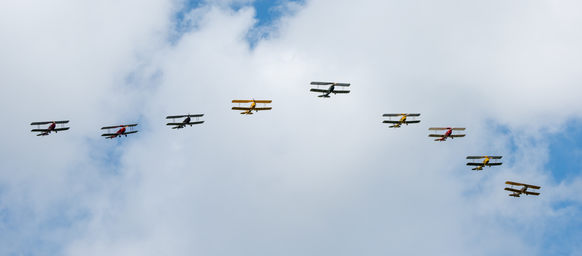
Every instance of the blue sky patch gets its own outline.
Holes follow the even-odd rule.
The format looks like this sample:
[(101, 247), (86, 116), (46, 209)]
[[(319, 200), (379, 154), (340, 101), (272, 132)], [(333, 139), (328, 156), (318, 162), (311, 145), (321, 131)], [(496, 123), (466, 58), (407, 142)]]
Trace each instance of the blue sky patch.
[[(251, 3), (235, 3), (229, 7), (236, 11), (245, 7), (252, 6), (255, 10), (255, 18), (257, 21), (255, 25), (250, 30), (247, 35), (247, 39), (252, 49), (258, 41), (269, 36), (272, 29), (269, 29), (273, 24), (283, 16), (288, 14), (288, 10), (284, 8), (285, 4), (290, 3), (304, 4), (305, 0), (256, 0)], [(184, 4), (174, 16), (175, 22), (174, 33), (170, 37), (170, 42), (175, 43), (185, 33), (196, 28), (195, 24), (191, 24), (191, 21), (187, 20), (187, 15), (193, 10), (204, 6), (208, 3), (202, 0), (187, 0)]]
[(545, 168), (552, 171), (552, 175), (557, 182), (580, 175), (582, 168), (582, 121), (577, 120), (573, 120), (566, 123), (566, 126), (563, 132), (553, 134), (548, 137), (549, 143), (549, 160)]

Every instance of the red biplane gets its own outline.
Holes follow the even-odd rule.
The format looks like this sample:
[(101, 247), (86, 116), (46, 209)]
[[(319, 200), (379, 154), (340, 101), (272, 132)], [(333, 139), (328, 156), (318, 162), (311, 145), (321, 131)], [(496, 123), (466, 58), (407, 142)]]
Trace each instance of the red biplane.
[(429, 128), (429, 130), (445, 130), (447, 131), (443, 134), (430, 134), (427, 136), (432, 137), (437, 137), (439, 138), (434, 140), (437, 141), (446, 141), (447, 138), (451, 138), (452, 139), (456, 137), (463, 137), (467, 135), (463, 134), (453, 134), (453, 131), (463, 131), (467, 128), (453, 128), (449, 127), (443, 128), (439, 128), (431, 127), (433, 128)]
[[(53, 132), (57, 133), (58, 131), (62, 131), (70, 129), (70, 127), (64, 127), (64, 123), (65, 124), (69, 122), (69, 120), (65, 120), (61, 121), (50, 121), (36, 122), (32, 122), (31, 125), (36, 125), (39, 127), (36, 129), (32, 129), (31, 132), (41, 132), (36, 136), (46, 136)], [(47, 124), (51, 124), (45, 129), (41, 129), (39, 125), (45, 125)], [(62, 126), (57, 128), (57, 124), (62, 124), (60, 125)]]
[[(107, 138), (111, 139), (117, 137), (121, 137), (122, 135), (126, 137), (129, 134), (137, 133), (139, 131), (133, 130), (131, 130), (134, 127), (138, 125), (136, 124), (131, 124), (127, 125), (123, 125), (113, 126), (103, 127), (101, 128), (102, 130), (107, 129), (109, 133), (105, 133), (100, 136), (104, 136)], [(114, 129), (116, 128), (120, 128), (114, 133), (110, 133), (109, 131), (110, 129)], [(130, 131), (127, 131), (127, 128), (131, 128), (130, 129)]]

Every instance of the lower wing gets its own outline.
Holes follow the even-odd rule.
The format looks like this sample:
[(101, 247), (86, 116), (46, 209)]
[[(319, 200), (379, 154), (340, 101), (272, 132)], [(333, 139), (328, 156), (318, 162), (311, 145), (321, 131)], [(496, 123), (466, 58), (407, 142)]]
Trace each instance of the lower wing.
[(450, 137), (464, 137), (467, 135), (463, 134), (458, 134), (460, 135), (450, 135)]
[(536, 195), (536, 196), (540, 194), (541, 193), (535, 192), (526, 192), (528, 191), (524, 192), (525, 194), (530, 195)]
[(122, 133), (126, 135), (128, 134), (131, 134), (139, 132), (137, 131), (131, 131), (127, 132)]
[(401, 122), (397, 121), (389, 120), (384, 120), (383, 123), (395, 124), (399, 124)]
[(247, 111), (251, 110), (251, 108), (247, 107), (232, 107), (232, 110), (236, 110)]
[(483, 166), (483, 164), (481, 163), (467, 163), (467, 166)]
[(313, 88), (309, 90), (312, 92), (326, 93), (328, 91), (323, 89), (317, 89)]
[(337, 93), (341, 94), (345, 94), (351, 92), (348, 90), (334, 90), (333, 93), (335, 94), (339, 94)]
[(409, 121), (405, 121), (406, 124), (415, 123), (420, 123), (420, 120), (413, 120)]
[(254, 110), (259, 111), (270, 110), (273, 108), (271, 107), (264, 107), (262, 108), (254, 108)]
[(32, 129), (31, 132), (47, 132), (50, 130), (46, 129)]
[(497, 166), (502, 165), (502, 163), (488, 163), (487, 166)]
[(521, 193), (521, 191), (516, 189), (510, 188), (505, 188), (505, 190), (517, 193)]
[(63, 127), (61, 128), (55, 128), (54, 131), (61, 131), (68, 130), (71, 128), (69, 127)]
[(430, 134), (427, 136), (432, 137), (443, 137), (443, 135), (435, 134)]

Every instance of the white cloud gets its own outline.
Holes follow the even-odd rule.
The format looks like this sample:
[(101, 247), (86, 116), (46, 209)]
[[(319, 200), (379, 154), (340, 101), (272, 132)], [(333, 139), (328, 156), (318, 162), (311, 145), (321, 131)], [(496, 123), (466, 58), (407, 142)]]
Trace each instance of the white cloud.
[[(82, 3), (63, 1), (55, 4), (11, 2), (0, 8), (0, 31), (10, 39), (0, 51), (4, 89), (1, 118), (12, 122), (3, 135), (0, 208), (14, 215), (32, 213), (15, 222), (19, 225), (29, 222), (24, 230), (12, 229), (16, 236), (0, 252), (13, 253), (27, 251), (22, 240), (56, 235), (53, 241), (69, 255), (234, 255), (288, 255), (483, 254), (544, 254), (544, 234), (555, 222), (563, 228), (577, 209), (556, 207), (555, 201), (566, 201), (578, 194), (579, 180), (557, 184), (543, 167), (549, 157), (545, 135), (561, 130), (552, 126), (579, 117), (580, 45), (582, 37), (577, 31), (582, 19), (571, 11), (579, 7), (578, 2), (520, 1), (492, 1), (480, 3), (460, 1), (362, 2), (337, 1), (308, 1), (300, 11), (279, 21), (277, 36), (260, 41), (252, 51), (245, 38), (254, 21), (251, 7), (233, 11), (221, 0), (186, 14), (193, 28), (170, 44), (173, 12), (180, 3), (125, 1)], [(28, 121), (52, 118), (71, 118), (72, 131), (39, 139), (26, 132)], [(352, 82), (352, 93), (322, 100), (307, 92), (311, 80), (331, 80)], [(99, 139), (99, 126), (140, 120), (140, 133), (119, 143)], [(230, 110), (230, 100), (237, 98), (273, 99), (273, 111), (246, 117)], [(501, 153), (506, 165), (475, 174), (463, 166), (466, 154)], [(176, 132), (163, 125), (165, 114), (205, 112), (206, 124)], [(422, 124), (393, 131), (382, 125), (380, 115), (386, 112), (422, 112)], [(541, 197), (512, 200), (503, 190), (503, 181), (510, 179), (543, 185)], [(436, 144), (425, 136), (427, 126), (468, 126), (468, 138)], [(52, 219), (72, 221), (72, 226), (58, 225), (58, 229), (39, 227), (56, 222)], [(509, 134), (500, 133), (495, 125), (508, 126)]]

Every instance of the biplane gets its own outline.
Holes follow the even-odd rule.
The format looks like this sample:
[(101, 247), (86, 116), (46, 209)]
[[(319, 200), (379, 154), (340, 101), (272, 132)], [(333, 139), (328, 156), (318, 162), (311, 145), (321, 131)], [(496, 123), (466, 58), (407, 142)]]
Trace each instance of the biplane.
[[(263, 111), (270, 110), (273, 108), (271, 107), (257, 107), (257, 103), (262, 103), (266, 105), (267, 104), (272, 102), (272, 100), (257, 100), (251, 99), (253, 100), (232, 100), (232, 103), (239, 103), (239, 107), (232, 107), (232, 110), (239, 110), (244, 111), (239, 114), (244, 114), (249, 115), (253, 114), (252, 111), (258, 112), (259, 111)], [(248, 107), (240, 107), (240, 103), (250, 103), (252, 104)]]
[[(131, 124), (127, 125), (124, 125), (110, 126), (100, 128), (103, 130), (107, 129), (109, 133), (105, 133), (100, 136), (105, 136), (107, 140), (107, 138), (111, 139), (117, 137), (121, 137), (122, 135), (126, 137), (129, 134), (137, 133), (139, 131), (135, 130), (132, 130), (133, 127), (137, 126), (137, 124)], [(120, 128), (114, 133), (110, 133), (109, 131), (110, 129), (114, 129), (116, 128)], [(128, 132), (127, 128), (131, 129)]]
[[(311, 88), (310, 91), (312, 92), (323, 93), (317, 97), (328, 98), (329, 98), (331, 93), (336, 94), (346, 94), (350, 92), (349, 90), (336, 90), (335, 88), (336, 86), (345, 87), (349, 87), (351, 83), (346, 83), (326, 82), (311, 82), (311, 85), (317, 85), (317, 88)], [(330, 86), (326, 89), (320, 89), (319, 86), (322, 85), (328, 85)]]
[[(415, 118), (421, 115), (418, 113), (409, 113), (407, 114), (404, 113), (400, 114), (383, 114), (383, 117), (387, 117), (390, 119), (388, 120), (384, 120), (383, 123), (393, 124), (388, 128), (400, 128), (402, 124), (406, 124), (407, 125), (413, 123), (418, 123), (421, 121), (419, 120), (407, 120), (407, 117), (411, 117)], [(398, 120), (391, 120), (392, 117), (400, 117), (400, 119)]]
[[(36, 136), (46, 136), (48, 135), (52, 132), (57, 133), (58, 131), (62, 131), (70, 129), (70, 127), (64, 127), (64, 123), (65, 124), (69, 122), (69, 120), (65, 120), (61, 121), (49, 121), (37, 122), (33, 122), (29, 125), (37, 125), (38, 129), (32, 129), (31, 132), (41, 132)], [(51, 124), (45, 129), (41, 129), (39, 125), (45, 125), (47, 124)], [(57, 124), (60, 124), (61, 127), (57, 127)]]
[(467, 166), (476, 166), (471, 170), (483, 170), (483, 167), (489, 166), (487, 167), (503, 165), (502, 164), (501, 162), (491, 162), (491, 160), (497, 160), (502, 158), (502, 156), (467, 156), (466, 159), (474, 160), (479, 159), (483, 159), (483, 161), (479, 162), (471, 162), (467, 163)]
[[(538, 189), (542, 188), (540, 186), (524, 184), (510, 181), (506, 181), (505, 184), (510, 185), (512, 186), (509, 188), (506, 187), (505, 190), (513, 192), (508, 196), (518, 197), (522, 194), (531, 195), (536, 195), (536, 196), (540, 194), (539, 192), (534, 192), (528, 191), (527, 192), (528, 188), (533, 189)], [(522, 188), (518, 189), (514, 189), (513, 186), (522, 186)]]
[[(205, 114), (198, 114), (190, 115), (192, 114), (188, 114), (186, 115), (167, 116), (166, 119), (172, 119), (172, 123), (168, 123), (165, 125), (172, 126), (173, 126), (172, 129), (181, 129), (186, 127), (186, 125), (193, 126), (191, 125), (201, 124), (205, 122), (197, 120)], [(175, 122), (175, 118), (176, 120), (178, 118), (186, 118), (181, 122)], [(192, 117), (196, 118), (196, 121), (191, 122), (193, 121), (191, 119)]]
[(443, 134), (430, 134), (427, 136), (432, 137), (437, 137), (439, 138), (434, 140), (437, 141), (446, 141), (447, 138), (451, 138), (452, 139), (456, 137), (463, 137), (467, 135), (463, 134), (453, 134), (453, 131), (463, 131), (467, 128), (453, 128), (449, 127), (445, 128), (439, 128), (431, 127), (433, 128), (429, 128), (429, 130), (445, 130), (447, 131)]

